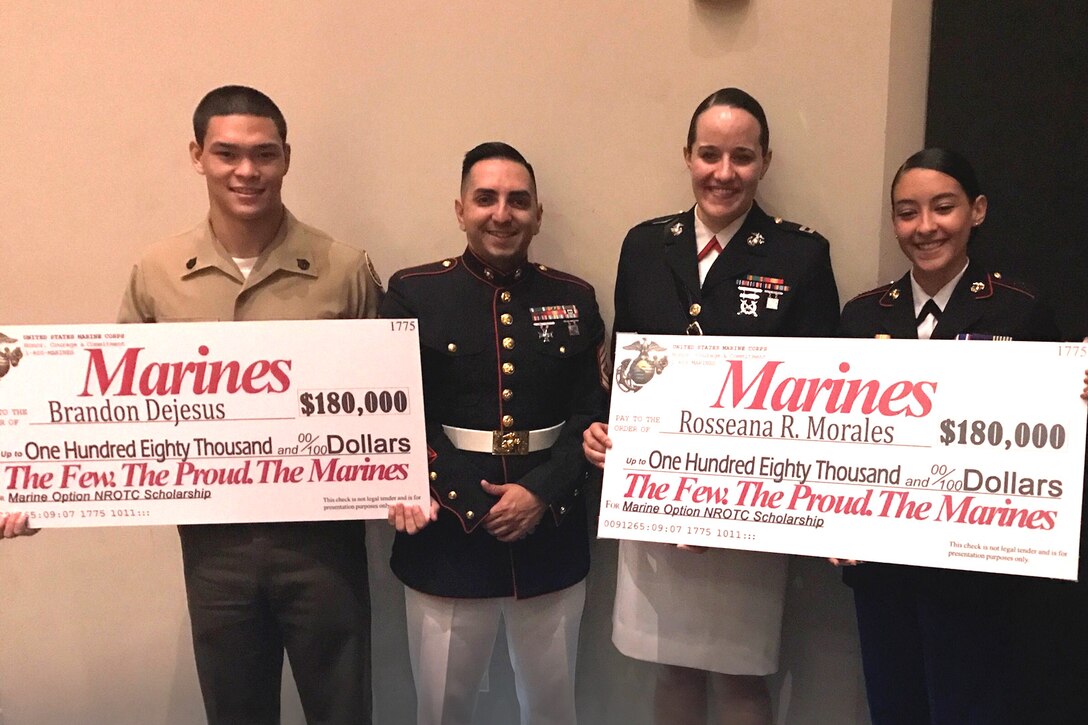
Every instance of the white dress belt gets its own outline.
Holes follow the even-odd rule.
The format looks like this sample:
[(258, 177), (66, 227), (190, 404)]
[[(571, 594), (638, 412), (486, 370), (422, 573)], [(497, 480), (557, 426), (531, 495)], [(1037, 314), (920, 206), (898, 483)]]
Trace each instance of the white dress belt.
[(523, 455), (527, 453), (540, 451), (551, 447), (557, 440), (565, 424), (561, 423), (551, 427), (536, 430), (518, 431), (488, 430), (466, 429), (443, 425), (444, 432), (456, 448), (467, 451), (489, 453), (496, 455)]

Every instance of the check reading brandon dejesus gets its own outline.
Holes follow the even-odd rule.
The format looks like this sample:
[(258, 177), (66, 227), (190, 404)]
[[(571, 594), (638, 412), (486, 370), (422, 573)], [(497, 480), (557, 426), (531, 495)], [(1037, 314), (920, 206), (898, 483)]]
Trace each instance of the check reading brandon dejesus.
[(1077, 571), (1085, 441), (1085, 403), (1079, 397), (1088, 356), (1087, 345), (1047, 343), (659, 336), (618, 335), (609, 429), (613, 447), (607, 454), (598, 535), (607, 537), (1073, 579)]
[(3, 511), (28, 511), (32, 527), (55, 527), (290, 521), (385, 518), (390, 502), (425, 503), (429, 492), (418, 337), (415, 320), (325, 320), (135, 325), (13, 326), (0, 328), (0, 503)]

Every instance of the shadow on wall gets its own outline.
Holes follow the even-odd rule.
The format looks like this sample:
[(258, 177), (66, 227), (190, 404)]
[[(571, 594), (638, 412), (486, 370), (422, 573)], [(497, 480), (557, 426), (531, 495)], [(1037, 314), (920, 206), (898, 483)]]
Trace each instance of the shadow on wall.
[(750, 0), (692, 0), (693, 11), (689, 15), (689, 25), (688, 42), (689, 50), (696, 56), (702, 58), (713, 58), (722, 57), (732, 52), (752, 50), (759, 36), (758, 29), (750, 16)]

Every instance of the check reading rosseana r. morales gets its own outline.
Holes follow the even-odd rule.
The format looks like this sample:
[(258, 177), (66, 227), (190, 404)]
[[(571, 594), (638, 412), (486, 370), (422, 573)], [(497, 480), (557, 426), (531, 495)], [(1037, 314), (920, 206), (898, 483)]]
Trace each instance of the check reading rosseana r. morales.
[[(865, 415), (924, 417), (932, 411), (937, 382), (901, 380), (886, 385), (877, 380), (785, 377), (775, 381), (775, 374), (784, 361), (765, 361), (748, 384), (744, 385), (744, 360), (730, 360), (717, 399), (707, 407), (774, 411), (781, 415), (778, 429), (772, 420), (718, 416), (700, 416), (681, 408), (677, 433), (734, 437), (796, 439), (802, 436), (793, 430), (796, 412), (859, 413)], [(675, 501), (689, 501), (693, 504), (783, 506), (792, 511), (888, 517), (915, 516), (904, 512), (907, 494), (889, 490), (876, 492), (877, 505), (871, 489), (861, 496), (821, 493), (805, 485), (814, 464), (818, 483), (842, 482), (900, 486), (901, 467), (837, 467), (825, 459), (809, 464), (799, 461), (776, 461), (760, 458), (759, 477), (780, 483), (787, 478), (796, 479), (792, 493), (764, 491), (762, 481), (738, 480), (731, 497), (729, 487), (701, 484), (696, 476), (685, 475), (675, 482), (654, 481), (649, 473), (628, 471), (625, 499), (655, 498), (672, 488)], [(1053, 511), (1020, 509), (1007, 500), (1005, 506), (973, 505), (970, 499), (955, 501), (948, 495), (936, 510), (936, 520), (1051, 529), (1055, 524)], [(894, 426), (873, 426), (867, 417), (862, 424), (829, 423), (823, 415), (808, 418), (807, 440), (888, 443), (894, 442)], [(720, 475), (722, 467), (735, 476), (756, 474), (755, 459), (717, 458), (688, 453), (682, 467), (679, 457), (654, 450), (647, 461), (650, 468), (685, 473), (712, 470)], [(1018, 478), (1016, 472), (1005, 472), (1003, 491), (1010, 494), (1009, 478), (1020, 483), (1017, 495), (1061, 497), (1061, 480)], [(958, 488), (990, 491), (990, 482), (1000, 480), (969, 468)], [(906, 505), (906, 510), (927, 514), (932, 503)], [(851, 368), (844, 360), (837, 369), (845, 375)], [(628, 511), (660, 513), (641, 508), (624, 508)], [(674, 515), (692, 515), (677, 508)], [(792, 470), (794, 476), (779, 474)]]
[[(737, 538), (737, 548), (815, 555), (843, 555), (870, 560), (948, 567), (952, 540), (990, 547), (1021, 547), (1041, 552), (1029, 563), (1065, 578), (1071, 570), (1066, 557), (1075, 556), (1083, 453), (1074, 446), (1083, 439), (1082, 364), (1064, 358), (1056, 345), (1041, 343), (966, 344), (952, 341), (935, 342), (768, 338), (689, 339), (678, 336), (647, 336), (625, 348), (634, 335), (619, 336), (617, 349), (638, 349), (641, 355), (618, 363), (617, 376), (626, 372), (628, 385), (613, 392), (610, 416), (612, 444), (602, 490), (602, 520), (609, 536), (667, 543), (729, 546), (715, 532), (735, 529), (760, 539)], [(982, 368), (1015, 383), (997, 395), (978, 372)], [(1027, 574), (1023, 563), (1007, 567), (988, 560), (979, 568)], [(818, 531), (803, 521), (808, 515), (826, 520)], [(906, 537), (917, 544), (908, 555), (897, 544)], [(736, 522), (730, 528), (709, 524), (712, 519)]]

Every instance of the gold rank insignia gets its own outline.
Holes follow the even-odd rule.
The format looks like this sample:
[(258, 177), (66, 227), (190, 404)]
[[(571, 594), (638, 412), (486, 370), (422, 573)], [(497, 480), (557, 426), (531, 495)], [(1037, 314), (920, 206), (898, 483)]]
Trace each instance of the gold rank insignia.
[(977, 293), (984, 289), (985, 285), (982, 281), (977, 281), (972, 283), (969, 290), (973, 293)]
[(683, 231), (683, 226), (681, 222), (678, 222), (671, 227), (670, 228), (670, 233), (674, 236), (679, 236)]
[(890, 298), (897, 301), (900, 296), (900, 292), (897, 288), (892, 290), (888, 293)]

